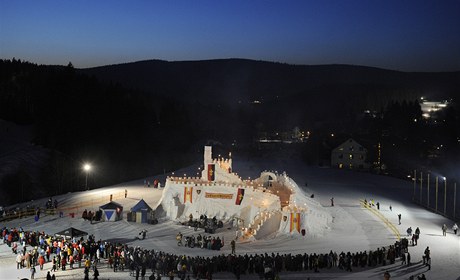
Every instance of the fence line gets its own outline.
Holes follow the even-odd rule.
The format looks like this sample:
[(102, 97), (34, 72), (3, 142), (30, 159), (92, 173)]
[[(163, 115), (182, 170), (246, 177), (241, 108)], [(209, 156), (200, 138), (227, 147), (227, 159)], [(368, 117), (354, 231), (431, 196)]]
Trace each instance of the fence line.
[(455, 180), (451, 180), (439, 175), (435, 176), (428, 172), (427, 171), (425, 180), (422, 172), (417, 173), (417, 170), (414, 170), (413, 181), (413, 189), (412, 202), (420, 206), (433, 213), (441, 215), (454, 221), (458, 221), (457, 211), (457, 184)]
[(364, 203), (364, 200), (360, 200), (361, 205), (367, 209), (369, 210), (383, 221), (387, 226), (396, 236), (399, 242), (400, 239), (401, 241), (401, 235), (399, 231), (395, 226), (393, 223), (392, 223), (385, 217), (379, 212), (381, 211), (376, 210), (369, 205), (369, 203)]
[(103, 203), (109, 202), (113, 200), (124, 198), (127, 196), (127, 190), (113, 194), (110, 194), (103, 198), (96, 199), (92, 199), (88, 201), (75, 203), (68, 207), (46, 208), (38, 207), (31, 209), (20, 209), (11, 213), (5, 214), (0, 217), (1, 222), (20, 218), (33, 216), (36, 215), (37, 208), (41, 211), (39, 212), (49, 215), (53, 215), (57, 213), (63, 216), (65, 212), (73, 216), (80, 211), (78, 209), (84, 209), (97, 206), (98, 207)]

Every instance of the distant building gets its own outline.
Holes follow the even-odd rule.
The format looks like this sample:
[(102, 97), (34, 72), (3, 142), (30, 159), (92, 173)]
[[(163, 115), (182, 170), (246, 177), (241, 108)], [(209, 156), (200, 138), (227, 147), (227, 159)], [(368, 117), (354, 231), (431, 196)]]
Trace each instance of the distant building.
[(331, 166), (341, 169), (351, 169), (364, 170), (369, 168), (369, 164), (366, 162), (367, 154), (367, 150), (361, 145), (351, 138), (346, 141), (333, 150), (331, 154)]

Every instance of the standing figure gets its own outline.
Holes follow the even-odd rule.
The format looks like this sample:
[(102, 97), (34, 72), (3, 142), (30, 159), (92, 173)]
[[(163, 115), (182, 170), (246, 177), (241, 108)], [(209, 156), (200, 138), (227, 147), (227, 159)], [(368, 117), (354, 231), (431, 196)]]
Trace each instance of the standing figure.
[(89, 267), (85, 267), (84, 272), (84, 280), (89, 280)]
[(426, 261), (425, 262), (428, 267), (428, 271), (429, 270), (431, 269), (431, 258), (430, 251), (429, 247), (427, 247), (424, 252), (424, 256)]
[(398, 220), (400, 226), (401, 224), (401, 214), (398, 214)]
[(446, 236), (447, 227), (446, 224), (443, 224), (442, 228), (443, 234), (443, 236)]
[(180, 231), (176, 236), (177, 244), (178, 246), (182, 246), (183, 245), (182, 242), (182, 235)]
[(454, 232), (455, 235), (457, 235), (457, 233), (458, 227), (456, 223), (455, 222), (452, 228)]
[(99, 273), (97, 267), (94, 267), (94, 275), (93, 273), (94, 278), (92, 279), (97, 280), (98, 280)]
[(420, 234), (420, 230), (418, 226), (415, 231), (415, 245), (419, 244), (418, 243), (418, 241)]
[(333, 197), (329, 200), (331, 200), (331, 207), (335, 206), (334, 205), (334, 198)]
[(36, 272), (35, 266), (32, 265), (31, 270), (30, 268), (31, 275), (31, 279), (34, 279), (34, 276)]

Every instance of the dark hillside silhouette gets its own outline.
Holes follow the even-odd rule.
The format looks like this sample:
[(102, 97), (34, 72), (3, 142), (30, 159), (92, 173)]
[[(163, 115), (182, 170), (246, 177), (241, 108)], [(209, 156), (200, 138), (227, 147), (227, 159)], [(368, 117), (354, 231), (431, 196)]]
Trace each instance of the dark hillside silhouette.
[(170, 62), (158, 60), (144, 61), (84, 69), (78, 71), (95, 76), (102, 80), (120, 83), (128, 87), (140, 89), (147, 92), (169, 94), (188, 101), (193, 100), (202, 103), (214, 105), (218, 103), (236, 104), (240, 101), (244, 103), (256, 100), (267, 101), (286, 98), (296, 93), (296, 98), (309, 98), (309, 91), (321, 89), (325, 92), (329, 91), (330, 87), (368, 88), (367, 94), (373, 95), (375, 89), (384, 89), (387, 95), (396, 97), (402, 94), (422, 95), (433, 94), (440, 95), (452, 93), (460, 84), (460, 72), (436, 73), (412, 73), (393, 71), (370, 67), (346, 65), (293, 65), (269, 62), (240, 59), (223, 59), (221, 60), (189, 61)]
[[(459, 155), (458, 140), (460, 134), (458, 102), (453, 104), (446, 113), (445, 121), (435, 125), (414, 121), (420, 114), (419, 97), (455, 99), (460, 87), (460, 72), (438, 73), (408, 73), (361, 66), (337, 65), (305, 66), (239, 59), (171, 62), (154, 60), (84, 69), (75, 69), (70, 62), (67, 66), (47, 66), (14, 60), (0, 60), (0, 119), (32, 128), (32, 140), (26, 148), (40, 147), (40, 165), (24, 155), (24, 149), (21, 156), (0, 149), (0, 162), (7, 153), (9, 158), (22, 158), (6, 176), (0, 175), (0, 188), (10, 203), (20, 199), (15, 193), (15, 187), (31, 189), (22, 193), (24, 200), (39, 194), (53, 194), (84, 189), (84, 178), (81, 168), (83, 161), (92, 161), (98, 168), (88, 179), (91, 188), (130, 180), (177, 169), (200, 158), (203, 145), (207, 143), (221, 143), (221, 150), (238, 149), (239, 153), (249, 152), (253, 155), (264, 155), (256, 143), (261, 135), (288, 135), (294, 128), (313, 131), (310, 140), (298, 146), (298, 150), (293, 152), (312, 164), (327, 162), (331, 150), (340, 140), (355, 137), (369, 149), (372, 161), (378, 143), (382, 144), (382, 157), (389, 167), (407, 167), (422, 160), (425, 165), (443, 164)], [(431, 151), (441, 144), (446, 152), (434, 159)], [(9, 148), (8, 131), (2, 131), (6, 137), (0, 142)], [(372, 115), (363, 115), (364, 110), (370, 110)], [(331, 132), (338, 136), (331, 140)], [(273, 150), (282, 148), (276, 145)]]

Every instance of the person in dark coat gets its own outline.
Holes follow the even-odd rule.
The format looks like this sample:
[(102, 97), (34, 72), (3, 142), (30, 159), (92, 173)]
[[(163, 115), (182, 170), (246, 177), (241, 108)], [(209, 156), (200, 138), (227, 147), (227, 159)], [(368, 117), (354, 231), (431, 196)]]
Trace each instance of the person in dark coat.
[(94, 275), (93, 273), (94, 278), (92, 279), (97, 280), (98, 280), (99, 273), (97, 267), (95, 267), (94, 270)]
[(87, 267), (85, 267), (84, 272), (84, 276), (85, 274), (84, 279), (85, 280), (89, 280), (89, 268)]
[(424, 252), (424, 258), (425, 260), (424, 265), (425, 263), (428, 267), (428, 270), (432, 269), (431, 268), (431, 258), (430, 251), (429, 247), (427, 247)]

